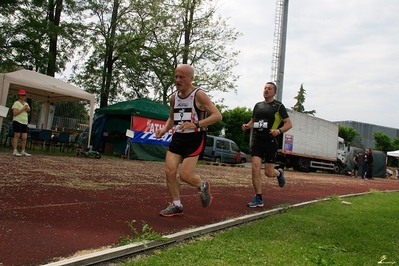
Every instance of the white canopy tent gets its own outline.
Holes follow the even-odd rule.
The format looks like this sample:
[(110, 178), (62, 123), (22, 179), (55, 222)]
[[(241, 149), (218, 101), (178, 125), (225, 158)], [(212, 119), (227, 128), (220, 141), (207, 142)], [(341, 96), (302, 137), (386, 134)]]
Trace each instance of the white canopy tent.
[[(28, 70), (18, 70), (18, 71), (7, 73), (0, 73), (0, 105), (6, 106), (6, 103), (8, 94), (12, 94), (17, 95), (19, 90), (21, 89), (25, 90), (27, 94), (27, 98), (38, 100), (44, 102), (44, 127), (47, 128), (47, 124), (50, 107), (50, 103), (69, 101), (90, 101), (89, 133), (89, 142), (90, 140), (94, 110), (95, 100), (95, 96), (80, 89), (70, 84), (55, 78), (32, 71)], [(3, 121), (3, 117), (0, 116), (0, 126)]]
[[(397, 151), (389, 151), (388, 150), (387, 155), (390, 156), (398, 158), (399, 161), (399, 150), (395, 150)], [(399, 169), (397, 169), (396, 172), (396, 178), (399, 178)]]
[(387, 154), (389, 156), (395, 157), (399, 158), (399, 150), (395, 151), (388, 151)]

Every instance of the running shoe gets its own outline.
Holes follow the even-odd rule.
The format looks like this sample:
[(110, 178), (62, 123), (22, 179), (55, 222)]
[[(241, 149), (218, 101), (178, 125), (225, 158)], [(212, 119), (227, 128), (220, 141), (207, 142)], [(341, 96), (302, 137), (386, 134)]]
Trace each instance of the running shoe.
[(277, 178), (278, 182), (280, 187), (284, 187), (286, 182), (284, 176), (284, 171), (280, 168), (277, 170), (280, 172), (280, 176), (278, 177)]
[(21, 152), (21, 156), (31, 157), (31, 154), (25, 152)]
[(262, 207), (264, 206), (263, 201), (264, 200), (262, 200), (257, 196), (255, 196), (254, 200), (248, 203), (247, 206), (250, 207)]
[(212, 201), (212, 197), (210, 193), (210, 183), (206, 181), (204, 181), (200, 189), (199, 188), (199, 193), (201, 198), (201, 202), (203, 207), (206, 207), (210, 205)]
[(17, 151), (14, 151), (13, 154), (13, 156), (19, 157), (23, 156)]
[(166, 217), (178, 216), (182, 216), (183, 214), (183, 205), (179, 207), (172, 203), (168, 206), (168, 207), (160, 212), (160, 215)]

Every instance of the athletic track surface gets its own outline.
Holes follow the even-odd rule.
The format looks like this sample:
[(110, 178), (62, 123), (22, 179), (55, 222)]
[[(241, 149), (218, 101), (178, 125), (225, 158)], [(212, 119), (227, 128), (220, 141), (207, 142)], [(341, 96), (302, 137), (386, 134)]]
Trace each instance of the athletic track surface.
[(251, 168), (208, 165), (198, 165), (196, 172), (204, 179), (210, 181), (213, 201), (209, 207), (202, 208), (197, 190), (182, 183), (181, 190), (181, 197), (184, 208), (184, 216), (167, 218), (159, 216), (159, 211), (167, 206), (170, 201), (164, 178), (164, 163), (110, 158), (93, 159), (74, 156), (61, 156), (49, 154), (35, 154), (31, 157), (15, 158), (8, 152), (0, 151), (0, 266), (25, 265), (40, 265), (64, 259), (82, 251), (89, 252), (94, 249), (114, 247), (122, 235), (133, 235), (126, 223), (136, 219), (136, 230), (141, 231), (143, 221), (163, 236), (190, 228), (202, 226), (244, 215), (273, 208), (282, 204), (294, 204), (335, 195), (342, 195), (379, 190), (399, 190), (399, 180), (377, 178), (373, 180), (362, 180), (345, 176), (320, 173), (302, 173), (286, 171), (287, 185), (283, 188), (279, 188), (276, 179), (263, 178), (263, 191), (265, 206), (261, 208), (249, 208), (245, 205), (253, 199), (254, 193), (251, 182)]

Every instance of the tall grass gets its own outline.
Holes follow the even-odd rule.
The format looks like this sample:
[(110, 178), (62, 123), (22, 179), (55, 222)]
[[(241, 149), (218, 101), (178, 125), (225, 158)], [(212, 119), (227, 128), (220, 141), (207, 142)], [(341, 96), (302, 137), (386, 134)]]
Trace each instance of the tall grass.
[(349, 204), (342, 204), (342, 199), (335, 199), (296, 209), (289, 209), (286, 213), (270, 217), (212, 235), (207, 235), (182, 244), (171, 246), (163, 250), (155, 250), (152, 255), (141, 255), (124, 264), (126, 265), (230, 265), (370, 265), (399, 264), (399, 193), (382, 193), (374, 192), (367, 195), (345, 199)]

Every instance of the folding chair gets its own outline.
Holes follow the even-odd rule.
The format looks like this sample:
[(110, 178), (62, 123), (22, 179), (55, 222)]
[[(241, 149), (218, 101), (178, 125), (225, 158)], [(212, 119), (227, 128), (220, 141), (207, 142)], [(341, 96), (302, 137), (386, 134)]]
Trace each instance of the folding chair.
[(52, 143), (52, 130), (42, 129), (39, 133), (36, 140), (32, 139), (32, 145), (41, 145), (41, 149), (43, 149), (45, 146), (47, 150), (49, 150)]
[(70, 133), (68, 132), (61, 132), (56, 139), (55, 141), (54, 139), (54, 148), (59, 146), (60, 147), (60, 151), (61, 153), (64, 149), (65, 151), (65, 146), (69, 143)]
[(8, 125), (7, 134), (5, 138), (4, 145), (5, 148), (8, 140), (10, 147), (12, 144), (12, 140), (14, 137), (13, 127), (10, 123), (10, 125)]

